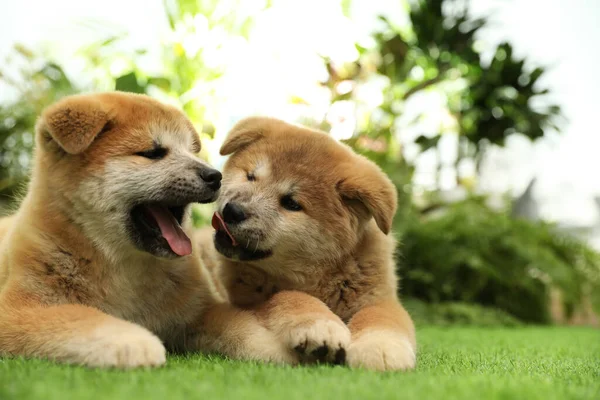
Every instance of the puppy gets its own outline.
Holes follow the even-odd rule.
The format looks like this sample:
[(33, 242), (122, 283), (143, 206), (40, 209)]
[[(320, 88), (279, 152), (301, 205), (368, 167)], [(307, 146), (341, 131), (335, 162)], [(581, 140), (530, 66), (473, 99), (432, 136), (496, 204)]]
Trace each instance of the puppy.
[(221, 255), (222, 279), (233, 304), (268, 314), (267, 324), (288, 346), (307, 356), (322, 361), (342, 361), (346, 358), (349, 365), (378, 370), (403, 370), (415, 367), (416, 344), (413, 322), (397, 298), (397, 280), (394, 261), (395, 240), (389, 235), (396, 208), (396, 188), (376, 165), (323, 133), (292, 125), (274, 119), (254, 117), (239, 122), (229, 134), (220, 150), (222, 155), (232, 155), (225, 164), (222, 192), (218, 201), (218, 211), (213, 218), (215, 248)]
[(69, 97), (48, 108), (40, 118), (36, 128), (36, 146), (32, 176), (28, 192), (16, 214), (0, 221), (0, 355), (39, 357), (70, 363), (102, 367), (121, 367), (156, 366), (165, 363), (165, 350), (218, 352), (235, 358), (295, 363), (296, 358), (282, 342), (260, 324), (256, 314), (234, 308), (225, 303), (210, 272), (201, 261), (189, 238), (189, 204), (212, 202), (217, 198), (221, 182), (221, 174), (196, 157), (200, 149), (198, 136), (190, 122), (180, 111), (144, 96), (120, 93), (104, 93)]

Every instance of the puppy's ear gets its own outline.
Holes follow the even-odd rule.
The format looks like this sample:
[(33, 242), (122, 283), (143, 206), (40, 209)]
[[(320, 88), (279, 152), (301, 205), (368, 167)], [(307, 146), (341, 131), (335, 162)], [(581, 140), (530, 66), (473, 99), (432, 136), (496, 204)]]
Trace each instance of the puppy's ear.
[(84, 95), (68, 97), (47, 108), (42, 114), (36, 128), (39, 134), (45, 135), (46, 139), (55, 141), (61, 149), (70, 154), (78, 154), (86, 150), (97, 136), (102, 132), (110, 128), (110, 117), (104, 108), (101, 100), (94, 96)]
[(368, 161), (364, 160), (346, 169), (354, 172), (349, 177), (338, 182), (337, 188), (344, 201), (360, 215), (374, 218), (380, 230), (387, 235), (390, 231), (397, 206), (397, 193), (395, 187), (387, 176), (375, 165)]
[(220, 149), (220, 154), (223, 156), (228, 155), (240, 150), (254, 142), (259, 140), (264, 137), (272, 124), (277, 122), (276, 120), (264, 117), (249, 117), (240, 121), (231, 129), (222, 145)]

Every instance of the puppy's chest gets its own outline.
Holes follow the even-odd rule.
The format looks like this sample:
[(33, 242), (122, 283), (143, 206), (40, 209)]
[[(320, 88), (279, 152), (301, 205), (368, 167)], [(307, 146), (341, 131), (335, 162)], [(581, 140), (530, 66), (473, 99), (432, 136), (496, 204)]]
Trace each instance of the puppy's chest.
[(347, 322), (360, 308), (364, 306), (365, 299), (371, 295), (374, 289), (374, 282), (367, 276), (363, 272), (361, 268), (357, 265), (352, 265), (342, 270), (328, 273), (326, 277), (317, 281), (314, 286), (306, 288), (304, 291), (320, 299), (336, 314)]
[(95, 302), (96, 298), (101, 298), (103, 295), (98, 282), (102, 277), (96, 274), (97, 268), (92, 258), (75, 254), (65, 250), (58, 250), (45, 255), (47, 256), (40, 262), (40, 267), (38, 271), (38, 278), (43, 282), (44, 292), (46, 292), (46, 300), (51, 303), (76, 303), (89, 305)]
[(224, 281), (232, 303), (240, 307), (251, 307), (267, 300), (274, 294), (281, 290), (292, 288), (288, 285), (276, 280), (263, 271), (259, 269), (248, 266), (242, 268), (229, 267), (225, 269)]
[(195, 281), (183, 272), (172, 271), (166, 272), (147, 265), (130, 265), (108, 266), (106, 262), (99, 261), (65, 252), (60, 252), (43, 263), (42, 280), (50, 290), (47, 295), (49, 303), (71, 303), (87, 305), (101, 310), (113, 316), (140, 324), (158, 333), (174, 329), (183, 321), (190, 319), (196, 302), (190, 285)]
[(266, 301), (274, 294), (283, 290), (299, 290), (318, 298), (330, 307), (332, 311), (345, 320), (349, 320), (354, 313), (364, 305), (364, 298), (370, 296), (374, 290), (373, 280), (364, 274), (359, 265), (351, 265), (341, 271), (327, 273), (321, 278), (302, 284), (283, 279), (278, 279), (261, 270), (249, 267), (233, 270), (227, 277), (227, 287), (233, 303), (242, 307), (250, 307)]
[(179, 328), (182, 323), (191, 321), (200, 308), (199, 300), (192, 287), (193, 280), (184, 273), (157, 271), (150, 269), (143, 274), (113, 274), (109, 279), (105, 280), (102, 289), (104, 297), (97, 300), (96, 307), (114, 316), (134, 322), (146, 327), (160, 334), (161, 332)]

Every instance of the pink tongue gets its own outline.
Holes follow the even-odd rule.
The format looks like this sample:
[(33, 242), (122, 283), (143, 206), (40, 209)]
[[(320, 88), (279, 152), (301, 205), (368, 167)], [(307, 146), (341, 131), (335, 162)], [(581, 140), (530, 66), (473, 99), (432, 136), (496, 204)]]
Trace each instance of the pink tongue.
[(161, 231), (162, 235), (167, 241), (173, 252), (180, 256), (188, 255), (192, 253), (192, 247), (191, 242), (171, 213), (164, 207), (156, 205), (146, 206), (157, 222)]
[(212, 222), (212, 226), (217, 232), (219, 231), (223, 231), (227, 234), (231, 241), (233, 246), (236, 247), (238, 244), (236, 240), (232, 234), (230, 232), (222, 216), (217, 212), (216, 211), (213, 215)]

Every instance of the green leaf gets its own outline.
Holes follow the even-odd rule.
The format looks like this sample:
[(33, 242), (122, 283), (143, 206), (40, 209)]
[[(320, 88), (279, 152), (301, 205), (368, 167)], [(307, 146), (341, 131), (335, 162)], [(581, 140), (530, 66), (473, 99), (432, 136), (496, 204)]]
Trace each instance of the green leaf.
[(436, 146), (437, 146), (438, 143), (441, 137), (442, 136), (438, 134), (438, 135), (433, 137), (429, 137), (422, 135), (418, 137), (415, 141), (419, 146), (421, 146), (422, 151), (424, 152)]
[(119, 91), (135, 93), (146, 93), (145, 87), (141, 86), (138, 82), (135, 72), (131, 72), (127, 74), (119, 77), (115, 81), (115, 90)]
[(342, 12), (344, 16), (349, 17), (350, 17), (351, 6), (352, 4), (352, 0), (342, 0), (341, 3)]
[(24, 45), (19, 43), (18, 43), (13, 46), (15, 51), (28, 60), (32, 60), (35, 56), (33, 52)]
[(148, 85), (153, 85), (158, 87), (163, 90), (168, 91), (171, 89), (171, 82), (168, 78), (162, 77), (151, 77), (149, 78), (148, 79)]
[(105, 47), (109, 46), (118, 40), (122, 39), (122, 35), (115, 35), (109, 37), (103, 41), (99, 43), (98, 42), (98, 47)]

